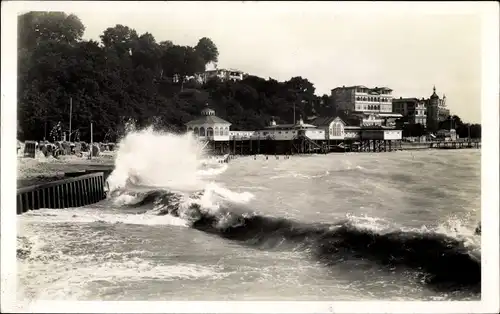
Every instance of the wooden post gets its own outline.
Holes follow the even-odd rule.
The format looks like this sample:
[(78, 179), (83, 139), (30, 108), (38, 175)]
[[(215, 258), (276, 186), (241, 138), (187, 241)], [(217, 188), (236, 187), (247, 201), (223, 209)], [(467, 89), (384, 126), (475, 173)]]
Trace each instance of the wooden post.
[(23, 212), (23, 207), (22, 194), (18, 194), (17, 197), (17, 214), (22, 214)]
[(82, 183), (83, 183), (83, 193), (85, 202), (85, 206), (86, 205), (90, 204), (90, 201), (88, 192), (88, 187), (89, 179), (87, 178), (88, 179), (84, 179)]
[(41, 207), (39, 208), (46, 208), (46, 193), (47, 189), (43, 189), (39, 192), (41, 192), (41, 201), (40, 205)]
[(92, 203), (96, 202), (95, 201), (94, 194), (94, 185), (95, 187), (94, 179), (96, 178), (92, 177), (91, 177), (89, 181), (89, 196)]

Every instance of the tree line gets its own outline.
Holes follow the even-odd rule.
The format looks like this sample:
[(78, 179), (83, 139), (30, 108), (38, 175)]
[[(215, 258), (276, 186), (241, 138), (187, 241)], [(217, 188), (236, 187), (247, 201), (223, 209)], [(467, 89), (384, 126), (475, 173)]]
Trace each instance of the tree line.
[(178, 45), (169, 40), (157, 42), (151, 33), (138, 34), (136, 30), (120, 24), (105, 29), (100, 36), (100, 41), (82, 39), (86, 27), (76, 15), (59, 12), (29, 12), (18, 17), (18, 139), (23, 140), (36, 140), (49, 139), (52, 130), (69, 130), (70, 102), (72, 110), (72, 139), (90, 140), (90, 123), (93, 123), (94, 141), (115, 141), (123, 134), (125, 125), (132, 120), (139, 127), (150, 125), (176, 132), (185, 130), (185, 123), (195, 118), (207, 103), (216, 111), (217, 115), (231, 122), (234, 130), (254, 129), (263, 127), (274, 117), (277, 123), (290, 123), (294, 116), (333, 115), (334, 111), (328, 95), (316, 96), (314, 84), (300, 76), (281, 82), (271, 78), (266, 79), (250, 75), (237, 82), (213, 79), (203, 83), (183, 79), (204, 71), (208, 63), (217, 64), (219, 53), (217, 47), (210, 38), (203, 37), (193, 46)]
[(297, 117), (313, 113), (313, 102), (320, 103), (321, 98), (314, 95), (315, 87), (306, 79), (296, 77), (284, 82), (250, 76), (239, 82), (212, 80), (203, 84), (196, 81), (181, 79), (204, 71), (206, 64), (218, 62), (218, 49), (211, 39), (206, 37), (200, 39), (195, 46), (181, 46), (169, 41), (157, 42), (151, 33), (138, 34), (134, 29), (121, 25), (107, 28), (100, 36), (100, 42), (82, 39), (85, 27), (77, 16), (58, 12), (30, 12), (19, 16), (18, 63), (19, 82), (18, 87), (18, 138), (40, 140), (47, 137), (53, 127), (58, 126), (68, 131), (70, 116), (70, 103), (72, 103), (72, 129), (84, 140), (89, 140), (90, 122), (93, 123), (94, 139), (98, 141), (116, 140), (127, 121), (133, 120), (138, 127), (152, 124), (173, 131), (185, 130), (184, 123), (195, 118), (207, 103), (222, 117), (232, 122), (234, 129), (250, 129), (263, 127), (274, 115), (278, 122), (290, 121), (293, 115), (293, 107), (295, 103)]

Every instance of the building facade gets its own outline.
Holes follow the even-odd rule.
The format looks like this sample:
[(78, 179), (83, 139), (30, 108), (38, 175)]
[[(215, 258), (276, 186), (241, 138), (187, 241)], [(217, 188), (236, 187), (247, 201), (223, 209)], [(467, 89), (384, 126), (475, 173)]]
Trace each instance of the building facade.
[(436, 89), (434, 85), (433, 89), (433, 93), (430, 97), (426, 102), (427, 112), (427, 127), (430, 131), (435, 132), (439, 129), (439, 122), (444, 121), (450, 114), (450, 110), (446, 106), (446, 97), (444, 94), (442, 100), (436, 93)]
[(347, 110), (351, 112), (366, 113), (366, 114), (373, 113), (392, 113), (392, 89), (385, 87), (380, 87), (370, 88), (360, 85), (355, 86), (344, 87), (338, 87), (331, 90), (332, 102), (336, 111), (343, 111)]
[(213, 70), (209, 70), (202, 73), (196, 74), (195, 78), (201, 83), (205, 83), (209, 80), (213, 78), (217, 78), (222, 81), (226, 81), (230, 80), (235, 81), (242, 81), (245, 75), (242, 71), (234, 69), (215, 69)]
[(426, 100), (422, 99), (412, 98), (400, 98), (398, 99), (393, 99), (393, 112), (398, 113), (405, 117), (408, 117), (408, 122), (411, 124), (420, 124), (425, 127), (427, 123), (427, 104)]
[(318, 117), (309, 122), (310, 124), (318, 127), (318, 129), (323, 129), (325, 132), (325, 140), (340, 140), (344, 139), (345, 131), (344, 126), (345, 128), (346, 124), (340, 117)]
[(360, 85), (347, 87), (337, 87), (331, 91), (331, 100), (335, 114), (344, 114), (348, 116), (359, 116), (361, 126), (379, 126), (383, 125), (392, 126), (395, 124), (395, 119), (400, 118), (401, 114), (393, 112), (392, 100), (393, 102), (392, 89), (385, 87), (380, 87), (370, 88)]
[(286, 141), (296, 139), (301, 133), (312, 140), (325, 140), (325, 130), (311, 124), (304, 123), (304, 122), (301, 116), (298, 121), (294, 124), (276, 124), (274, 118), (270, 123), (270, 125), (266, 127), (262, 130), (255, 131), (254, 136), (255, 136), (261, 139), (266, 139), (280, 141)]
[(230, 135), (229, 136), (230, 131), (229, 131), (231, 124), (227, 121), (216, 116), (214, 110), (209, 108), (207, 103), (207, 107), (201, 111), (201, 117), (186, 123), (187, 131), (192, 133), (197, 137), (202, 140), (217, 141), (229, 141)]

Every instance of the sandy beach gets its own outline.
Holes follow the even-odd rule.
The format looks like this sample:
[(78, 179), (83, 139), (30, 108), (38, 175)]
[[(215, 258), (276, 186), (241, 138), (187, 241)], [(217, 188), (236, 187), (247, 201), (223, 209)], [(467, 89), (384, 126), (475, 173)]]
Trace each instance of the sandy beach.
[(45, 157), (41, 152), (37, 152), (36, 158), (26, 158), (19, 154), (17, 160), (17, 188), (62, 179), (65, 177), (65, 173), (70, 172), (76, 172), (99, 168), (112, 166), (114, 163), (115, 152), (102, 152), (99, 157), (94, 157), (90, 161), (87, 156), (81, 157), (73, 156), (61, 156), (57, 159), (52, 157)]

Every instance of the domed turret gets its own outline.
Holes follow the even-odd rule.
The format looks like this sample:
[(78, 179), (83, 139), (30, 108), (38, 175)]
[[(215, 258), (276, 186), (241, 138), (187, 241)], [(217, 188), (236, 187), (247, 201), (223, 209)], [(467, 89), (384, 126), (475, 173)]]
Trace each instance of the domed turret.
[(205, 108), (201, 111), (201, 115), (204, 116), (215, 116), (215, 112), (214, 110), (209, 108), (207, 103)]
[(433, 90), (433, 94), (429, 97), (432, 99), (439, 99), (439, 97), (436, 93), (436, 88), (434, 85)]

